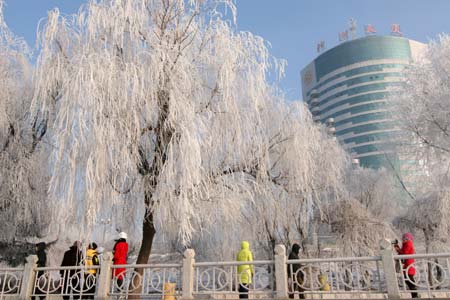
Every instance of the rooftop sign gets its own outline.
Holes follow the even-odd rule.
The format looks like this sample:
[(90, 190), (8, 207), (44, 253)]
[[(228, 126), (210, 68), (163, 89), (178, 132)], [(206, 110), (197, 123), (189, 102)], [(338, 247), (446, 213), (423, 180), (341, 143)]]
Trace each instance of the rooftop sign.
[[(344, 31), (338, 33), (338, 39), (339, 43), (345, 42), (349, 40), (353, 40), (358, 38), (357, 27), (357, 23), (354, 18), (350, 18), (348, 22), (348, 28)], [(400, 24), (394, 23), (390, 27), (390, 35), (395, 36), (402, 37), (403, 34), (400, 28)], [(364, 24), (364, 30), (365, 36), (368, 36), (377, 34), (377, 30), (373, 24)], [(316, 49), (317, 53), (322, 53), (325, 49), (325, 41), (321, 39), (316, 45)]]

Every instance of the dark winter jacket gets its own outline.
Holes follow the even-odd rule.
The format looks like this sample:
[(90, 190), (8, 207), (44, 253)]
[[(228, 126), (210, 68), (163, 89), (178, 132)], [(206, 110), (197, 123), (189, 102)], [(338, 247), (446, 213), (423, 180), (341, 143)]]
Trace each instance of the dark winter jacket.
[[(37, 265), (37, 267), (44, 267), (46, 266), (47, 256), (45, 250), (46, 245), (45, 242), (41, 242), (37, 244), (36, 245), (36, 254), (38, 258)], [(38, 271), (37, 275), (38, 279), (40, 276), (44, 274), (44, 271)]]
[[(293, 278), (291, 276), (297, 276), (297, 279), (303, 279), (303, 273), (299, 271), (296, 275), (296, 272), (301, 268), (301, 264), (297, 263), (292, 263), (294, 264), (288, 264), (288, 277), (291, 278)], [(291, 260), (296, 260), (300, 259), (299, 257), (300, 247), (298, 244), (294, 244), (292, 247), (291, 253), (289, 255), (288, 259)], [(292, 274), (291, 272), (292, 270)]]
[(45, 250), (46, 245), (45, 242), (41, 242), (35, 245), (37, 249), (36, 252), (37, 258), (38, 256), (37, 267), (45, 267), (47, 258)]
[[(82, 260), (82, 253), (80, 249), (77, 246), (73, 245), (64, 254), (63, 260), (61, 264), (62, 267), (67, 266), (78, 266), (81, 264)], [(76, 270), (71, 270), (67, 273), (71, 276), (76, 273)], [(60, 272), (61, 276), (64, 276), (65, 270), (61, 270)]]

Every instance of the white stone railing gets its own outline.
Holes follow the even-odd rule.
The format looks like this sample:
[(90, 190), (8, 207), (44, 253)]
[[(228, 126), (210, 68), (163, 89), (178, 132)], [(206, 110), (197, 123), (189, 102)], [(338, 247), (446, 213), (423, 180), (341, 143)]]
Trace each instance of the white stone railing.
[[(411, 290), (407, 287), (409, 279), (404, 276), (409, 270), (396, 269), (396, 261), (411, 258), (415, 259), (413, 266), (416, 270), (414, 285), (421, 298), (450, 299), (450, 253), (403, 255), (394, 255), (390, 243), (385, 242), (379, 256), (320, 259), (309, 259), (287, 260), (285, 247), (279, 244), (275, 249), (275, 259), (266, 261), (240, 262), (196, 262), (194, 250), (186, 250), (182, 263), (176, 264), (112, 265), (112, 253), (105, 253), (100, 267), (52, 267), (36, 268), (37, 256), (29, 256), (24, 268), (0, 268), (0, 299), (31, 299), (31, 297), (62, 297), (108, 299), (143, 299), (186, 300), (211, 298), (232, 299), (239, 299), (239, 290), (243, 285), (248, 288), (241, 293), (249, 293), (252, 299), (286, 299), (294, 293), (296, 298), (300, 295), (308, 299), (352, 299), (371, 298), (398, 299), (411, 298)], [(253, 270), (250, 284), (246, 285), (249, 270), (239, 271), (241, 265), (250, 265)], [(123, 280), (119, 280), (113, 275), (115, 269), (123, 269)]]
[(19, 296), (21, 288), (22, 279), (24, 272), (24, 268), (2, 268), (0, 271), (0, 299), (8, 298), (14, 296)]
[(63, 296), (79, 295), (85, 298), (94, 297), (98, 279), (98, 273), (101, 267), (93, 266), (88, 268), (83, 266), (78, 266), (76, 267), (49, 267), (35, 268), (34, 283), (33, 282), (32, 296), (56, 295)]
[(219, 262), (213, 263), (207, 262), (194, 264), (194, 286), (193, 295), (200, 295), (204, 294), (209, 295), (223, 295), (239, 293), (239, 285), (247, 283), (245, 279), (251, 271), (247, 268), (238, 273), (238, 267), (244, 265), (251, 265), (254, 274), (251, 276), (251, 282), (246, 290), (251, 294), (259, 296), (270, 296), (270, 300), (274, 298), (275, 286), (274, 261), (254, 261), (250, 263), (246, 262)]
[[(445, 295), (447, 299), (450, 294), (450, 253), (437, 253), (435, 254), (425, 254), (403, 255), (394, 255), (393, 258), (397, 262), (401, 269), (397, 274), (399, 289), (401, 294), (410, 294), (411, 292), (408, 288), (407, 283), (409, 282), (415, 287), (422, 297), (432, 298), (441, 297)], [(410, 279), (403, 275), (404, 273), (408, 274), (411, 268), (415, 269), (414, 283)], [(403, 268), (402, 260), (408, 259), (413, 258), (414, 262), (406, 268)]]
[(109, 296), (118, 296), (127, 298), (131, 296), (138, 296), (145, 295), (150, 297), (153, 296), (159, 296), (159, 298), (166, 296), (179, 296), (182, 286), (181, 287), (182, 265), (180, 264), (149, 264), (145, 265), (116, 265), (112, 266), (112, 273), (116, 269), (125, 269), (124, 272), (116, 273), (123, 275), (123, 280), (118, 280), (118, 276), (111, 279), (110, 285)]
[(289, 292), (296, 294), (362, 294), (381, 294), (386, 293), (384, 275), (381, 267), (382, 261), (381, 256), (376, 257), (340, 258), (322, 259), (310, 259), (288, 260), (287, 263), (290, 276), (288, 279), (290, 288)]

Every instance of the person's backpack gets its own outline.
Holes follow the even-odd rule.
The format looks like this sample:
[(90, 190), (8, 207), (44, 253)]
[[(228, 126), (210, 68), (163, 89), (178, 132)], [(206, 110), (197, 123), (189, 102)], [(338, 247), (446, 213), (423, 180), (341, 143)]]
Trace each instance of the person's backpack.
[(93, 265), (97, 265), (96, 266), (100, 265), (100, 263), (99, 259), (97, 255), (94, 255), (92, 259)]

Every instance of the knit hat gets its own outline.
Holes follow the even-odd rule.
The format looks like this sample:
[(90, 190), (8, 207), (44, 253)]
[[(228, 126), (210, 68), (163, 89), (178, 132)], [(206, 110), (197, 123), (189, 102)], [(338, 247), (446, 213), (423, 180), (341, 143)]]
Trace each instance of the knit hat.
[(412, 234), (408, 232), (408, 233), (403, 234), (402, 239), (403, 242), (410, 240), (408, 241), (414, 241), (414, 238)]

